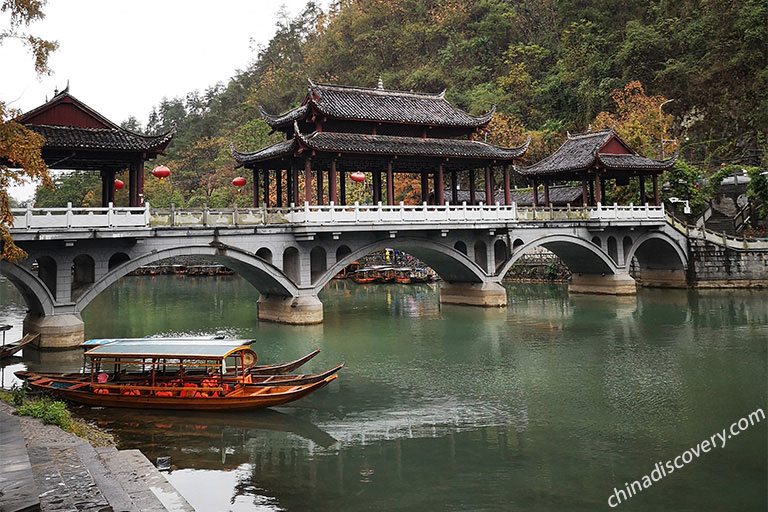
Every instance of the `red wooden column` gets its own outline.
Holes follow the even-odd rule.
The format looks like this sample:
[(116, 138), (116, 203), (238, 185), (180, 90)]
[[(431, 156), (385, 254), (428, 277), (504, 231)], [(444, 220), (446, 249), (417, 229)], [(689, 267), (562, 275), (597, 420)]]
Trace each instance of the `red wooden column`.
[(421, 199), (422, 203), (427, 202), (428, 196), (428, 178), (425, 170), (422, 169), (420, 172), (421, 174)]
[(490, 166), (485, 166), (485, 195), (486, 205), (493, 205), (492, 188), (492, 172)]
[(451, 175), (451, 202), (454, 206), (458, 204), (458, 190), (457, 173), (456, 169), (452, 169), (450, 173)]
[(252, 169), (253, 177), (253, 204), (254, 208), (258, 208), (260, 204), (259, 193), (259, 169)]
[(504, 175), (504, 197), (505, 205), (509, 206), (511, 203), (510, 175), (509, 164), (505, 164), (503, 169)]
[(441, 206), (445, 204), (444, 195), (444, 169), (442, 164), (440, 164), (435, 171), (435, 179), (436, 199), (436, 203)]
[(346, 171), (340, 171), (339, 180), (340, 178), (340, 198), (342, 206), (347, 204), (346, 185)]
[(646, 200), (645, 191), (645, 178), (642, 174), (638, 176), (639, 183), (640, 197), (640, 203), (641, 205), (645, 204)]
[(317, 205), (323, 205), (324, 194), (323, 187), (324, 189), (323, 182), (323, 172), (321, 168), (316, 171), (317, 181)]
[(653, 190), (654, 200), (654, 206), (659, 206), (660, 204), (659, 198), (658, 179), (658, 175), (654, 174), (652, 177)]
[(549, 187), (549, 180), (544, 180), (544, 202), (546, 207), (550, 206)]
[(282, 207), (283, 205), (282, 186), (282, 182), (283, 170), (281, 169), (275, 169), (276, 191), (276, 207)]
[(393, 164), (390, 160), (387, 165), (387, 174), (386, 176), (387, 182), (386, 186), (387, 204), (391, 206), (394, 205), (394, 181)]
[(334, 205), (338, 204), (337, 189), (337, 176), (336, 159), (331, 160), (331, 166), (329, 172), (329, 201), (333, 203)]
[(470, 196), (468, 204), (471, 205), (476, 205), (475, 193), (476, 195), (475, 174), (475, 169), (471, 168), (469, 171), (469, 192)]
[(595, 203), (602, 203), (602, 199), (601, 182), (599, 174), (595, 172), (594, 181), (594, 187)]
[(306, 157), (304, 164), (304, 201), (311, 204), (311, 198), (312, 192), (311, 187), (312, 183), (311, 170), (311, 159)]
[(534, 208), (539, 206), (538, 195), (538, 183), (536, 179), (534, 177), (533, 182), (533, 204)]
[(129, 206), (134, 207), (138, 206), (137, 177), (137, 167), (134, 161), (129, 164), (128, 188), (129, 196)]
[(263, 174), (263, 181), (264, 203), (265, 207), (269, 208), (270, 204), (269, 189), (270, 173), (269, 169), (264, 169)]
[(144, 206), (144, 161), (141, 159), (137, 161), (137, 206)]
[(381, 200), (381, 172), (376, 170), (372, 171), (372, 193), (373, 201), (374, 205), (378, 205)]

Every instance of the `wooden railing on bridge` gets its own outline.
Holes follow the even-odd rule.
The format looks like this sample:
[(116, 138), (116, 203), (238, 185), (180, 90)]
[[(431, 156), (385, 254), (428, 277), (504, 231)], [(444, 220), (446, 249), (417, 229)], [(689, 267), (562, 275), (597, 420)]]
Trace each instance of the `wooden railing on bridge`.
[(546, 207), (536, 208), (501, 205), (399, 205), (395, 206), (377, 205), (356, 205), (305, 205), (301, 207), (272, 208), (190, 209), (135, 207), (73, 208), (70, 203), (66, 208), (38, 208), (14, 209), (14, 230), (50, 229), (54, 230), (69, 229), (179, 227), (233, 227), (255, 225), (293, 224), (312, 225), (347, 224), (417, 224), (560, 221), (646, 221), (665, 222), (664, 206), (604, 206), (599, 204), (595, 207)]

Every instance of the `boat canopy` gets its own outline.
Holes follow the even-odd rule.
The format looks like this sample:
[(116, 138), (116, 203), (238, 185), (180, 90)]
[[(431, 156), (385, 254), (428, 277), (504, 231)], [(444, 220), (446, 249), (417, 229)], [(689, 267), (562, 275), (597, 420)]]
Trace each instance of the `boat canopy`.
[(188, 359), (223, 359), (235, 352), (249, 348), (251, 340), (222, 340), (168, 339), (118, 339), (105, 344), (99, 345), (84, 354), (90, 358), (112, 357), (161, 358)]

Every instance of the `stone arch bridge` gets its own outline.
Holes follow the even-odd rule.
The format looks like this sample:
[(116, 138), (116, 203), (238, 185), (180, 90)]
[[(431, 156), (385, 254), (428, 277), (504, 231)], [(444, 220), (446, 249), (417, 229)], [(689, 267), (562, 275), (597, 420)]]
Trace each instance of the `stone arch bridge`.
[[(16, 265), (0, 262), (0, 271), (20, 290), (29, 308), (24, 331), (40, 331), (44, 348), (63, 348), (79, 344), (83, 337), (82, 311), (98, 295), (122, 277), (141, 266), (176, 256), (206, 256), (231, 268), (259, 290), (258, 317), (263, 320), (294, 324), (321, 323), (324, 309), (317, 295), (334, 276), (351, 262), (375, 250), (388, 247), (406, 251), (430, 265), (441, 277), (440, 302), (489, 307), (506, 307), (507, 295), (500, 282), (510, 267), (527, 252), (541, 246), (557, 254), (573, 273), (569, 291), (584, 293), (633, 294), (637, 285), (686, 287), (686, 236), (668, 223), (663, 207), (634, 206), (622, 207), (523, 209), (512, 206), (306, 206), (302, 208), (180, 211), (144, 208), (44, 209), (16, 210), (12, 237), (30, 256)], [(636, 281), (629, 272), (634, 260)]]

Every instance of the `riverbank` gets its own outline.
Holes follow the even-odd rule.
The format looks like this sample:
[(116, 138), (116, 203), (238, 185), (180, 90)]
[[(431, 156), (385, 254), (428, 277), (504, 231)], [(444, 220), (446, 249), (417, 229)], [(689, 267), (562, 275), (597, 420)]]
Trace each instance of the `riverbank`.
[[(38, 510), (47, 511), (94, 510), (146, 511), (195, 511), (189, 504), (139, 450), (117, 450), (112, 437), (80, 420), (73, 420), (86, 427), (82, 428), (88, 440), (32, 417), (15, 415), (15, 407), (0, 400), (0, 422), (3, 426), (3, 443), (9, 443), (9, 447), (3, 446), (4, 459), (9, 456), (10, 469), (4, 466), (1, 479), (0, 498), (9, 503), (8, 510)], [(15, 502), (12, 496), (23, 494), (24, 500)], [(13, 503), (23, 503), (25, 508), (11, 508)]]

